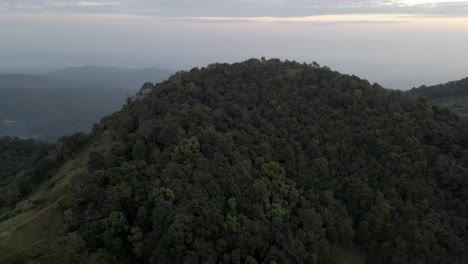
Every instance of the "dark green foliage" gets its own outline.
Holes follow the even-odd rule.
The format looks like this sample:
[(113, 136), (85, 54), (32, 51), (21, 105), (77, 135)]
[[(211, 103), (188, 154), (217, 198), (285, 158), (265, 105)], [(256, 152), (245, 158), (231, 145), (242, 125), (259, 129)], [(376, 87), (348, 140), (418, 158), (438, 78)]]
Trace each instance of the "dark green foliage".
[(61, 160), (69, 159), (70, 158), (75, 154), (82, 150), (91, 139), (91, 136), (88, 135), (81, 132), (78, 133), (60, 138), (58, 142), (59, 158)]
[(43, 181), (42, 174), (46, 172), (48, 168), (48, 154), (54, 149), (53, 146), (46, 143), (36, 141), (31, 139), (27, 140), (23, 140), (15, 138), (6, 137), (0, 139), (0, 219), (4, 219), (12, 216), (12, 212), (8, 212), (22, 197), (31, 192), (35, 185)]
[(31, 139), (27, 140), (23, 140), (9, 137), (0, 138), (0, 187), (8, 184), (16, 174), (32, 165), (39, 157), (44, 155), (44, 154), (53, 147), (48, 144), (36, 141)]
[(105, 158), (101, 153), (94, 151), (90, 153), (89, 157), (89, 161), (88, 166), (89, 164), (89, 170), (96, 170), (101, 169), (104, 165), (105, 161)]
[(325, 67), (272, 60), (250, 60), (239, 64), (218, 64), (177, 74), (151, 89), (146, 84), (144, 96), (129, 103), (119, 112), (103, 121), (95, 131), (114, 136), (113, 147), (102, 161), (99, 153), (91, 153), (99, 160), (98, 164), (90, 164), (90, 171), (72, 182), (74, 202), (67, 215), (73, 215), (65, 242), (71, 239), (86, 242), (86, 249), (79, 247), (77, 254), (91, 259), (99, 257), (113, 263), (331, 263), (339, 259), (356, 259), (360, 262), (377, 263), (462, 263), (467, 260), (468, 156), (467, 128), (452, 114), (434, 107), (425, 102), (411, 99), (398, 92), (389, 91), (353, 76), (342, 75)]
[[(60, 143), (58, 148), (53, 145), (37, 141), (31, 139), (27, 140), (6, 137), (0, 139), (0, 219), (4, 219), (13, 216), (12, 208), (23, 198), (30, 194), (43, 182), (54, 174), (66, 160), (71, 158), (84, 148), (89, 141), (91, 137), (82, 133), (79, 133), (71, 136), (64, 137), (59, 140)], [(102, 162), (96, 159), (95, 163)]]

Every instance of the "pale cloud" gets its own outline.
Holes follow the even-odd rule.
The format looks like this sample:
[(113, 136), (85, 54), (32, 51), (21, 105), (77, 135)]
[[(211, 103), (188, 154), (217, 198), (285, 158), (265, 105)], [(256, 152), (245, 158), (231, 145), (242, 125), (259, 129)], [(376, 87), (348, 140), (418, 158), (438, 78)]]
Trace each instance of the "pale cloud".
[(449, 17), (441, 16), (437, 17), (421, 15), (401, 14), (346, 14), (342, 15), (328, 15), (306, 16), (280, 17), (271, 17), (267, 16), (259, 17), (179, 17), (174, 19), (202, 21), (237, 21), (260, 22), (342, 22), (346, 23), (351, 22), (365, 22), (400, 23), (411, 22), (450, 23), (462, 25), (468, 25), (468, 18), (462, 17)]
[(71, 7), (76, 6), (91, 7), (110, 6), (120, 5), (122, 3), (118, 2), (110, 2), (82, 1), (48, 1), (42, 6), (57, 7)]
[(435, 6), (443, 4), (448, 4), (465, 3), (466, 5), (467, 1), (465, 0), (439, 0), (435, 1), (421, 0), (395, 0), (390, 4), (394, 4), (406, 6)]
[(97, 2), (85, 1), (81, 1), (76, 3), (77, 6), (109, 6), (120, 5), (120, 2)]
[(468, 0), (439, 0), (435, 1), (425, 0), (101, 0), (87, 1), (65, 0), (2, 0), (0, 7), (5, 12), (55, 12), (78, 13), (114, 13), (141, 14), (165, 17), (190, 17), (194, 16), (201, 17), (240, 17), (244, 16), (253, 17), (265, 16), (282, 17), (348, 14), (420, 14), (454, 16), (468, 16)]
[[(49, 67), (59, 67), (75, 65), (102, 65), (136, 67), (157, 65), (177, 69), (204, 65), (214, 62), (230, 62), (239, 61), (252, 57), (276, 57), (301, 61), (317, 61), (338, 70), (378, 81), (391, 87), (403, 88), (458, 79), (467, 75), (466, 70), (468, 35), (468, 17), (393, 13), (328, 14), (297, 16), (220, 16), (212, 12), (207, 16), (158, 16), (118, 11), (121, 5), (100, 7), (117, 9), (112, 12), (90, 12), (83, 7), (72, 12), (12, 12), (0, 15), (0, 33), (2, 37), (0, 52), (0, 68)], [(85, 8), (100, 10), (93, 6)]]

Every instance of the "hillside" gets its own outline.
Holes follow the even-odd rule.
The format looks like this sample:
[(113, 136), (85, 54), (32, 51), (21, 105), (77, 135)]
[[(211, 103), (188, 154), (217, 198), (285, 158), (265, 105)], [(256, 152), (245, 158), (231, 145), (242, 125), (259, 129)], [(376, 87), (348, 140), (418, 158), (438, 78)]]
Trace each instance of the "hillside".
[(433, 86), (422, 86), (418, 88), (414, 88), (408, 91), (409, 94), (415, 97), (422, 97), (428, 99), (432, 103), (441, 107), (449, 108), (450, 109), (464, 118), (468, 120), (468, 77), (462, 80), (449, 82), (445, 84), (441, 84)]
[[(62, 138), (56, 147), (32, 140), (24, 140), (5, 138), (0, 140), (2, 148), (2, 167), (13, 168), (3, 172), (2, 177), (6, 176), (9, 181), (4, 181), (0, 189), (0, 263), (50, 263), (50, 251), (57, 237), (61, 232), (64, 221), (63, 205), (67, 203), (63, 195), (69, 191), (67, 185), (72, 177), (81, 172), (81, 168), (86, 165), (88, 152), (78, 154), (89, 139), (86, 135), (79, 133), (72, 136)], [(24, 169), (17, 174), (18, 169)], [(20, 168), (12, 167), (16, 165)]]
[[(21, 252), (21, 261), (32, 259), (46, 263), (456, 263), (461, 263), (468, 258), (467, 216), (468, 202), (468, 131), (466, 125), (450, 112), (421, 101), (409, 98), (400, 92), (386, 90), (354, 76), (342, 75), (325, 67), (273, 60), (266, 61), (253, 59), (242, 63), (214, 65), (177, 74), (157, 86), (145, 85), (138, 96), (119, 111), (106, 118), (94, 129), (91, 136), (77, 135), (64, 139), (57, 153), (49, 159), (50, 175), (18, 205), (35, 204), (33, 209), (18, 209), (14, 217), (0, 223), (0, 235), (9, 226), (20, 227), (0, 238), (0, 250), (10, 261), (15, 255), (15, 249), (34, 233), (41, 245), (29, 246)], [(35, 218), (38, 224), (51, 221), (47, 231), (35, 229)], [(61, 230), (59, 238), (53, 239), (54, 231)], [(36, 196), (42, 192), (44, 198), (40, 204)], [(56, 212), (64, 216), (58, 220)]]
[[(52, 147), (52, 145), (32, 140), (22, 140), (15, 138), (5, 137), (0, 139), (0, 188), (1, 188), (9, 184), (15, 177), (18, 173), (32, 166), (36, 159), (47, 153)], [(6, 193), (2, 192), (4, 198)], [(1, 209), (1, 202), (0, 207)]]

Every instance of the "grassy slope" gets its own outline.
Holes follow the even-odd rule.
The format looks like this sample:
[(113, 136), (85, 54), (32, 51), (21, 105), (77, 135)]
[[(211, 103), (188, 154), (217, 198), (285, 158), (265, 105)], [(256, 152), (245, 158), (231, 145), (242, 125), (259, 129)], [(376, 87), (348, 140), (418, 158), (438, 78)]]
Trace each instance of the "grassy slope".
[(47, 249), (60, 229), (63, 222), (63, 212), (59, 205), (64, 194), (67, 190), (71, 179), (85, 171), (87, 165), (89, 152), (96, 150), (106, 150), (111, 144), (110, 137), (101, 142), (105, 142), (100, 145), (92, 145), (75, 158), (69, 161), (58, 171), (56, 175), (42, 184), (34, 194), (18, 204), (15, 210), (18, 214), (14, 217), (0, 223), (0, 263), (12, 263), (12, 261), (26, 257), (28, 259), (34, 259), (36, 263), (50, 263), (46, 256), (42, 255)]
[[(38, 260), (38, 261), (42, 259), (42, 254), (57, 233), (57, 228), (62, 224), (62, 212), (54, 205), (51, 207), (46, 207), (48, 210), (41, 214), (36, 211), (31, 211), (21, 214), (14, 218), (9, 220), (9, 224), (13, 224), (19, 227), (12, 233), (0, 238), (0, 263), (12, 263), (14, 260), (24, 258), (33, 258)], [(31, 217), (33, 217), (33, 221), (28, 221)], [(34, 217), (36, 213), (38, 217)], [(1, 225), (0, 229), (4, 229)], [(46, 263), (45, 258), (43, 263)]]

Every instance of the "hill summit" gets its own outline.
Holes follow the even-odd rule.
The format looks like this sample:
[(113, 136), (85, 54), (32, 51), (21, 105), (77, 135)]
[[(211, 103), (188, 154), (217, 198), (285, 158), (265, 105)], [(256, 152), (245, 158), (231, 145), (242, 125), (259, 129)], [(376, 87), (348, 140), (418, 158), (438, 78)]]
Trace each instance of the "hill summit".
[(156, 85), (146, 84), (136, 98), (94, 128), (92, 136), (72, 155), (62, 161), (67, 169), (76, 168), (60, 201), (64, 217), (60, 235), (43, 254), (57, 263), (443, 263), (461, 263), (468, 258), (467, 245), (468, 174), (467, 129), (456, 115), (395, 91), (389, 91), (354, 76), (343, 75), (324, 67), (287, 61), (253, 59), (237, 64), (215, 64), (175, 74), (165, 82)]

